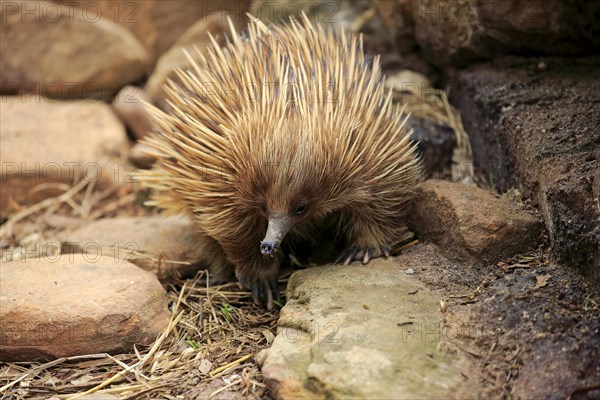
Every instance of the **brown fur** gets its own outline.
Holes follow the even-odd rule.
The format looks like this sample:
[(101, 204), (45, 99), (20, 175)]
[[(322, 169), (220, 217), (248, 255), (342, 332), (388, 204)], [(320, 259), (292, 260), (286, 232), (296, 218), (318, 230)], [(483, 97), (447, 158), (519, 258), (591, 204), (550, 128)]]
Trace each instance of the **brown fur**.
[[(214, 44), (204, 55), (199, 52), (189, 57), (193, 67), (177, 72), (181, 83), (167, 85), (169, 108), (167, 112), (151, 108), (159, 132), (148, 141), (160, 161), (152, 170), (141, 174), (141, 179), (155, 191), (153, 203), (171, 213), (187, 213), (194, 217), (200, 230), (217, 241), (246, 286), (275, 279), (279, 266), (279, 258), (262, 255), (258, 249), (267, 227), (269, 212), (286, 212), (294, 222), (290, 235), (301, 238), (307, 229), (334, 218), (348, 245), (360, 248), (359, 258), (367, 248), (376, 249), (372, 256), (380, 255), (380, 249), (391, 244), (404, 227), (401, 220), (422, 173), (413, 146), (403, 128), (403, 114), (384, 91), (378, 58), (366, 60), (360, 39), (314, 26), (304, 17), (303, 23), (294, 22), (284, 27), (268, 27), (257, 21), (251, 21), (247, 37), (242, 37), (232, 28), (233, 40), (223, 49)], [(300, 202), (310, 207), (304, 215), (296, 216), (292, 212)]]

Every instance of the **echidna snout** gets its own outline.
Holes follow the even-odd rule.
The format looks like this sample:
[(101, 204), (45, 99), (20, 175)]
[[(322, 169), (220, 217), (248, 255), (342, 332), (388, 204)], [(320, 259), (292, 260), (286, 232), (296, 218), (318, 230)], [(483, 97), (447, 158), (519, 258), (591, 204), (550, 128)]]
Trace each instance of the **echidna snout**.
[(281, 242), (291, 227), (292, 223), (290, 218), (281, 213), (277, 213), (269, 217), (268, 227), (265, 236), (260, 245), (260, 250), (263, 255), (274, 255), (279, 249)]
[(279, 243), (271, 241), (262, 241), (260, 247), (261, 253), (264, 255), (271, 255), (277, 252), (278, 251)]

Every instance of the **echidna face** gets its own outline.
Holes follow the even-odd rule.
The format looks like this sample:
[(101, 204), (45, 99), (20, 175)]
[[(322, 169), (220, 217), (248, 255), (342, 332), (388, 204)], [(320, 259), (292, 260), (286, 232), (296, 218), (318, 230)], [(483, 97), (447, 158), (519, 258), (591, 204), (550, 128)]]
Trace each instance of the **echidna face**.
[(252, 118), (240, 125), (237, 136), (244, 139), (239, 141), (240, 150), (236, 163), (240, 165), (237, 185), (242, 203), (250, 206), (249, 212), (268, 224), (260, 249), (263, 254), (272, 255), (277, 252), (279, 246), (287, 233), (305, 223), (309, 224), (325, 212), (337, 185), (331, 185), (332, 176), (340, 178), (330, 164), (332, 152), (322, 143), (328, 133), (321, 131), (319, 125), (313, 122), (309, 124), (305, 119), (287, 116), (274, 124), (267, 124)]
[(268, 146), (266, 139), (263, 148), (261, 162), (255, 167), (252, 175), (258, 179), (252, 179), (255, 184), (254, 193), (258, 199), (256, 213), (258, 218), (262, 218), (268, 221), (268, 227), (260, 246), (261, 254), (272, 255), (277, 252), (280, 245), (286, 234), (297, 226), (312, 219), (318, 212), (320, 208), (322, 188), (320, 177), (322, 169), (319, 165), (319, 161), (310, 148), (310, 144), (288, 139), (285, 146), (279, 146), (275, 149)]
[[(286, 234), (295, 226), (309, 219), (313, 215), (312, 205), (315, 200), (310, 201), (307, 192), (294, 195), (290, 195), (279, 190), (273, 190), (267, 198), (271, 198), (275, 201), (267, 201), (261, 206), (260, 217), (267, 219), (268, 225), (266, 233), (264, 238), (261, 242), (260, 249), (261, 253), (267, 255), (272, 255), (277, 252), (280, 245)], [(293, 185), (288, 185), (287, 190), (293, 187)]]

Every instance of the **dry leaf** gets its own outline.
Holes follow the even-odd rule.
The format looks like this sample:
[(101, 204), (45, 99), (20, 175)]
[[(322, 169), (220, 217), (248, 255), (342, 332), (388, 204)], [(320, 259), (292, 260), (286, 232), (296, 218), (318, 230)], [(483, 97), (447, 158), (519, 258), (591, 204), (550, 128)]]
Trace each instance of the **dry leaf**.
[(267, 341), (267, 342), (269, 345), (274, 341), (275, 337), (273, 333), (267, 329), (265, 329), (261, 331), (261, 332)]
[(93, 380), (93, 376), (89, 374), (86, 374), (70, 381), (71, 384), (74, 385), (79, 386), (84, 385), (88, 383)]
[(200, 372), (204, 374), (208, 374), (210, 371), (212, 367), (212, 363), (208, 360), (207, 359), (202, 359), (198, 368)]
[(445, 300), (441, 299), (439, 302), (440, 307), (440, 311), (442, 312), (446, 312), (447, 308), (447, 304)]
[(537, 280), (534, 290), (544, 287), (547, 285), (549, 280), (552, 276), (553, 275), (547, 274), (545, 275), (537, 276)]

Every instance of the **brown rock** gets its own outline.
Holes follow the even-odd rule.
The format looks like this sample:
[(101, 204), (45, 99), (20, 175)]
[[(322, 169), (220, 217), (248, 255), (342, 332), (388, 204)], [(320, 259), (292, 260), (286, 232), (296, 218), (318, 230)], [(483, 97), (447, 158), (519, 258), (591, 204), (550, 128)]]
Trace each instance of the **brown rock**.
[[(212, 279), (221, 280), (228, 278), (232, 271), (227, 264), (221, 251), (215, 242), (197, 232), (190, 220), (184, 217), (126, 217), (101, 219), (68, 234), (62, 240), (62, 252), (77, 253), (83, 252), (106, 255), (130, 262), (157, 275), (162, 282), (176, 277), (181, 278), (193, 277), (197, 271), (208, 268)], [(215, 260), (222, 260), (220, 264)]]
[(478, 263), (494, 263), (500, 260), (536, 248), (541, 231), (541, 223), (539, 219), (521, 209), (507, 198), (500, 198), (485, 190), (474, 186), (435, 180), (430, 180), (420, 186), (410, 214), (410, 226), (419, 238), (433, 242), (438, 245), (445, 256), (455, 260), (472, 260)]
[[(164, 102), (165, 94), (162, 87), (169, 79), (179, 81), (174, 71), (177, 68), (184, 68), (190, 65), (184, 51), (186, 49), (192, 56), (197, 49), (202, 52), (205, 48), (211, 44), (209, 33), (213, 36), (219, 45), (224, 45), (226, 34), (231, 35), (228, 22), (225, 16), (221, 14), (214, 14), (200, 20), (187, 29), (185, 32), (169, 50), (160, 57), (156, 66), (145, 87), (146, 92), (153, 103), (164, 107)], [(244, 26), (246, 19), (234, 19), (237, 30)]]
[(392, 88), (395, 90), (408, 95), (418, 96), (422, 96), (425, 91), (431, 88), (431, 84), (428, 78), (422, 74), (409, 69), (406, 69), (387, 76), (385, 82), (386, 88)]
[(153, 126), (151, 118), (143, 103), (148, 103), (149, 101), (143, 89), (135, 86), (126, 86), (117, 94), (112, 103), (112, 107), (115, 113), (120, 119), (130, 130), (138, 141), (152, 132)]
[[(562, 0), (535, 1), (527, 0), (501, 0), (493, 2), (477, 1), (399, 0), (395, 10), (389, 10), (390, 6), (380, 7), (380, 10), (396, 16), (396, 23), (389, 33), (399, 39), (410, 44), (413, 37), (431, 63), (441, 67), (466, 65), (476, 60), (489, 59), (501, 53), (532, 53), (552, 55), (567, 55), (600, 53), (600, 4), (596, 2), (570, 2)], [(405, 51), (411, 50), (405, 46)]]
[(83, 179), (95, 182), (96, 187), (101, 188), (114, 184), (115, 180), (122, 179), (125, 174), (117, 160), (127, 143), (125, 130), (106, 104), (82, 101), (78, 102), (63, 102), (50, 100), (35, 95), (0, 97), (0, 130), (2, 134), (0, 138), (0, 163), (2, 167), (0, 174), (2, 189), (0, 193), (0, 214), (5, 215), (15, 210), (10, 204), (31, 204), (65, 192), (70, 185)]
[(416, 47), (416, 41), (414, 37), (414, 24), (412, 24), (413, 18), (409, 18), (401, 13), (406, 12), (403, 7), (400, 7), (401, 2), (385, 0), (372, 0), (373, 4), (378, 12), (383, 24), (387, 30), (389, 37), (395, 42), (396, 46), (400, 53), (405, 54), (413, 52)]
[(150, 169), (157, 159), (151, 155), (152, 151), (153, 151), (151, 147), (144, 143), (139, 142), (141, 143), (137, 143), (132, 147), (128, 156), (129, 160), (137, 167), (143, 169)]
[(471, 141), (476, 169), (500, 191), (515, 187), (537, 204), (543, 217), (553, 247), (567, 264), (581, 266), (600, 286), (600, 209), (594, 199), (594, 181), (599, 167), (600, 127), (600, 57), (580, 59), (532, 59), (504, 58), (460, 72), (455, 76), (452, 100), (461, 112), (465, 129)]
[(249, 10), (250, 0), (221, 0), (217, 1), (203, 0), (179, 0), (175, 1), (153, 0), (61, 0), (57, 2), (74, 7), (73, 13), (88, 15), (92, 19), (99, 15), (130, 30), (144, 45), (149, 55), (151, 66), (166, 51), (170, 48), (185, 31), (189, 27), (198, 21), (210, 15), (217, 13), (221, 14), (224, 20), (228, 16), (237, 23), (247, 20), (246, 14)]
[(150, 344), (167, 325), (169, 320), (166, 294), (154, 275), (142, 270), (127, 262), (117, 261), (110, 257), (96, 257), (89, 255), (63, 255), (41, 259), (29, 259), (1, 264), (0, 299), (0, 359), (4, 361), (27, 361), (96, 353), (131, 351), (134, 344)]
[(136, 38), (124, 28), (108, 20), (102, 19), (95, 20), (84, 13), (71, 13), (68, 8), (54, 3), (41, 1), (30, 1), (10, 2), (2, 2), (1, 14), (2, 22), (0, 30), (0, 89), (3, 94), (38, 93), (51, 98), (72, 99), (85, 98), (98, 100), (110, 98), (122, 87), (145, 76), (148, 61), (146, 51)]

